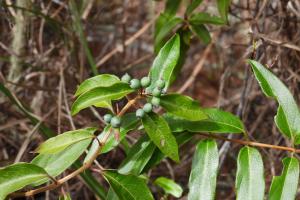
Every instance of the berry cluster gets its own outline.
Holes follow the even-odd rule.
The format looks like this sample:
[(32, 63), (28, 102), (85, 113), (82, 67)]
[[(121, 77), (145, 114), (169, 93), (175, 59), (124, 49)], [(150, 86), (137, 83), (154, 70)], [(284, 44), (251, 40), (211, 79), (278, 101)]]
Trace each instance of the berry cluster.
[[(165, 81), (160, 79), (161, 80), (156, 81), (155, 86), (153, 90), (149, 87), (151, 83), (151, 79), (148, 77), (143, 77), (141, 80), (137, 79), (132, 79), (130, 75), (126, 73), (126, 74), (122, 76), (121, 81), (124, 82), (128, 83), (132, 89), (139, 89), (144, 88), (146, 94), (152, 95), (152, 98), (150, 103), (146, 103), (142, 108), (136, 110), (136, 117), (141, 118), (146, 114), (144, 113), (148, 113), (152, 112), (153, 108), (153, 107), (161, 105), (160, 104), (160, 95), (166, 92), (162, 89), (165, 87)], [(107, 114), (105, 115), (104, 116), (104, 121), (109, 124), (114, 128), (119, 128), (121, 124), (121, 118), (117, 116), (113, 116), (112, 114)]]
[(112, 114), (105, 114), (104, 117), (104, 121), (109, 124), (112, 124), (110, 125), (114, 128), (119, 128), (121, 124), (121, 118), (117, 116), (113, 116)]

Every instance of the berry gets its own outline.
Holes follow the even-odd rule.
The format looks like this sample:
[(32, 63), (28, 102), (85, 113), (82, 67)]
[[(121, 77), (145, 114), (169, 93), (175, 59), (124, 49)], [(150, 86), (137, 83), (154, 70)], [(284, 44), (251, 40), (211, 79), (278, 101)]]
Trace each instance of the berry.
[(153, 107), (152, 108), (152, 104), (150, 103), (146, 103), (143, 108), (143, 110), (147, 113), (151, 112)]
[(127, 73), (125, 74), (121, 77), (121, 81), (124, 82), (129, 83), (131, 79), (131, 76)]
[(152, 95), (156, 97), (159, 97), (161, 94), (161, 90), (158, 88), (154, 88), (153, 92), (152, 90)]
[(151, 104), (155, 106), (159, 106), (160, 104), (160, 98), (156, 97), (153, 97), (151, 100)]
[(149, 87), (148, 86), (145, 90), (146, 95), (147, 94), (151, 94), (152, 93), (152, 89)]
[(141, 80), (141, 86), (144, 87), (144, 88), (149, 86), (151, 82), (151, 81), (149, 77), (143, 77)]
[(143, 109), (139, 109), (137, 110), (136, 111), (136, 117), (141, 118), (145, 115), (145, 111)]
[(113, 116), (110, 114), (105, 114), (104, 116), (104, 120), (106, 123), (110, 123), (111, 120)]
[(121, 120), (120, 117), (116, 116), (112, 117), (112, 118), (110, 122), (111, 126), (114, 128), (119, 128), (121, 124)]
[(159, 89), (161, 89), (165, 87), (165, 81), (160, 79), (161, 80), (157, 80), (156, 85)]
[(137, 79), (132, 79), (130, 82), (130, 87), (133, 89), (138, 89), (140, 86), (140, 81)]

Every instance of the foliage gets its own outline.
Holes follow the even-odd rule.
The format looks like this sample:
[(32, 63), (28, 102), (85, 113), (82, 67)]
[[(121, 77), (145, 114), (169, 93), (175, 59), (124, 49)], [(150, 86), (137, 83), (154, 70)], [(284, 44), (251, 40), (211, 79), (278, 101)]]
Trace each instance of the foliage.
[[(107, 181), (110, 187), (107, 198), (124, 200), (139, 199), (154, 199), (150, 185), (152, 184), (163, 189), (165, 196), (170, 195), (180, 199), (184, 191), (181, 186), (171, 179), (163, 177), (153, 180), (144, 173), (153, 168), (166, 157), (180, 163), (180, 145), (192, 139), (197, 141), (191, 169), (188, 187), (188, 199), (210, 200), (215, 198), (216, 188), (218, 178), (219, 158), (218, 145), (214, 138), (219, 138), (218, 134), (236, 133), (247, 137), (247, 132), (242, 122), (237, 116), (217, 108), (204, 108), (196, 101), (190, 97), (175, 93), (168, 93), (168, 89), (175, 80), (184, 62), (184, 56), (187, 49), (190, 37), (194, 33), (207, 44), (211, 39), (206, 24), (223, 25), (228, 22), (228, 12), (230, 1), (226, 0), (218, 0), (217, 4), (220, 16), (214, 16), (206, 12), (196, 12), (196, 8), (201, 4), (202, 0), (192, 0), (185, 10), (185, 19), (175, 17), (181, 0), (173, 1), (167, 0), (165, 12), (160, 15), (156, 22), (155, 29), (155, 50), (157, 54), (147, 76), (140, 80), (125, 74), (121, 79), (114, 75), (108, 74), (97, 75), (82, 82), (77, 89), (71, 111), (73, 116), (91, 106), (102, 108), (107, 112), (104, 116), (105, 123), (100, 134), (96, 135), (97, 128), (85, 128), (66, 132), (53, 137), (40, 144), (35, 152), (39, 154), (29, 163), (17, 163), (0, 169), (0, 199), (5, 199), (10, 194), (27, 186), (35, 187), (45, 183), (50, 185), (33, 191), (37, 192), (55, 188), (89, 168), (98, 156), (119, 147), (120, 142), (126, 145), (127, 141), (125, 136), (134, 130), (143, 134), (132, 146), (128, 146), (126, 157), (117, 170), (105, 169), (99, 165), (95, 171)], [(292, 95), (285, 85), (271, 72), (255, 60), (249, 60), (255, 76), (266, 96), (274, 98), (279, 104), (275, 120), (276, 125), (282, 134), (286, 136), (295, 145), (300, 144), (300, 116), (299, 109)], [(237, 168), (235, 187), (237, 199), (250, 200), (264, 200), (265, 192), (264, 165), (260, 152), (254, 146), (258, 144), (244, 141), (245, 146), (240, 149), (236, 162)], [(294, 199), (297, 191), (299, 172), (299, 164), (297, 159), (292, 155), (283, 160), (283, 168), (281, 176), (274, 177), (268, 195), (270, 199)], [(76, 161), (87, 149), (87, 153), (80, 168), (58, 181), (54, 179), (60, 175)], [(1, 84), (0, 89), (14, 100), (15, 104), (28, 115), (36, 120)], [(117, 102), (122, 101), (127, 97), (127, 104), (120, 109), (114, 109)], [(196, 134), (209, 133), (204, 136), (211, 138), (198, 141)], [(66, 194), (60, 199), (71, 199), (70, 194)], [(75, 19), (77, 28), (81, 30), (79, 22)], [(133, 112), (128, 111), (134, 107), (139, 107)], [(160, 106), (165, 112), (160, 112)], [(95, 73), (95, 67), (91, 67)]]

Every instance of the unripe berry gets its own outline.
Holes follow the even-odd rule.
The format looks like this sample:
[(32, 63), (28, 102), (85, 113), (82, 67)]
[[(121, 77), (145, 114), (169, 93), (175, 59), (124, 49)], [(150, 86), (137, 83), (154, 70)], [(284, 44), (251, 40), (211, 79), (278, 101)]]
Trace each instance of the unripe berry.
[(144, 88), (149, 86), (151, 82), (151, 81), (149, 77), (143, 77), (141, 80), (141, 86), (144, 87)]
[(155, 106), (159, 106), (160, 104), (160, 98), (156, 97), (153, 97), (151, 100), (151, 104)]
[(152, 89), (149, 87), (148, 86), (145, 90), (146, 95), (147, 94), (151, 94), (152, 93)]
[(141, 118), (145, 115), (145, 111), (143, 109), (139, 109), (137, 110), (136, 111), (136, 117)]
[(119, 128), (121, 124), (121, 120), (120, 117), (116, 116), (112, 117), (112, 118), (110, 122), (111, 126), (114, 128)]
[(121, 77), (121, 81), (124, 82), (129, 83), (131, 79), (131, 76), (127, 73), (125, 74)]
[(104, 120), (106, 123), (110, 123), (111, 120), (113, 116), (110, 114), (105, 114), (104, 116)]
[(156, 87), (156, 88), (153, 89), (152, 94), (153, 96), (158, 97), (161, 95), (161, 90), (160, 89)]
[(157, 80), (156, 85), (159, 89), (161, 89), (165, 87), (165, 81), (160, 79), (161, 80)]
[(146, 103), (143, 108), (143, 110), (147, 113), (151, 112), (153, 107), (152, 108), (152, 104), (150, 103)]
[(140, 81), (137, 79), (132, 79), (130, 82), (130, 86), (132, 89), (136, 89), (140, 88)]

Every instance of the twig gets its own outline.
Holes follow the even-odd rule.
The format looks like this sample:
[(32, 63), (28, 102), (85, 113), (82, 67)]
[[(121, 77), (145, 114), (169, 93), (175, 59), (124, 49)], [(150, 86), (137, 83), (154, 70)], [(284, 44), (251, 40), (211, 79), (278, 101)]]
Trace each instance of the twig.
[[(103, 146), (106, 142), (110, 135), (112, 131), (111, 130), (113, 129), (110, 129), (105, 136), (101, 139), (100, 144), (97, 150), (87, 162), (83, 163), (83, 165), (75, 171), (68, 175), (56, 181), (56, 182), (40, 188), (31, 190), (26, 192), (14, 193), (9, 196), (14, 197), (20, 197), (25, 196), (27, 197), (32, 196), (39, 193), (54, 189), (58, 187), (67, 181), (78, 175), (83, 172), (90, 167), (99, 154), (100, 151)], [(118, 114), (118, 116), (121, 116), (126, 113), (126, 111), (142, 96), (137, 96), (137, 97), (129, 101), (128, 102)]]
[(300, 153), (300, 149), (298, 149), (290, 147), (274, 145), (262, 143), (250, 141), (248, 139), (247, 141), (238, 139), (232, 139), (219, 136), (210, 134), (202, 133), (197, 133), (200, 135), (210, 138), (220, 139), (221, 140), (244, 145), (260, 147), (264, 148), (268, 148), (272, 149), (279, 150), (287, 151), (295, 153)]

